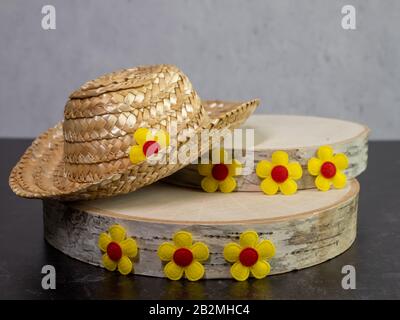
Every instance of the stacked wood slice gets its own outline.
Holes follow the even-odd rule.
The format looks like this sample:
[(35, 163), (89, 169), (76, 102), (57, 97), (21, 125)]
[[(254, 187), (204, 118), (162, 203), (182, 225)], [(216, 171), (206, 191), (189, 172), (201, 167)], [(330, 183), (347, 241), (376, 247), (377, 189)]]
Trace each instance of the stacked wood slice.
[[(180, 230), (191, 232), (194, 240), (206, 243), (210, 252), (209, 259), (203, 263), (207, 279), (232, 278), (230, 271), (231, 264), (226, 262), (223, 255), (224, 246), (230, 242), (237, 242), (241, 233), (247, 230), (254, 230), (263, 238), (271, 240), (276, 247), (276, 254), (270, 261), (272, 274), (278, 274), (319, 264), (340, 254), (350, 247), (356, 236), (359, 184), (355, 178), (366, 169), (369, 131), (365, 126), (350, 122), (325, 118), (290, 116), (265, 116), (253, 115), (242, 128), (255, 129), (255, 150), (244, 150), (244, 162), (253, 161), (255, 166), (260, 160), (269, 159), (274, 151), (281, 150), (286, 151), (292, 160), (298, 161), (303, 167), (303, 176), (298, 182), (299, 189), (296, 194), (288, 196), (280, 194), (268, 197), (259, 189), (260, 180), (254, 172), (237, 177), (237, 190), (231, 193), (206, 193), (199, 188), (202, 177), (198, 174), (196, 165), (189, 165), (167, 179), (129, 194), (103, 199), (67, 203), (54, 200), (44, 200), (44, 211), (45, 237), (50, 244), (73, 258), (98, 266), (102, 266), (102, 254), (97, 245), (99, 235), (115, 224), (121, 224), (128, 234), (134, 237), (140, 250), (134, 264), (135, 274), (159, 277), (164, 277), (163, 265), (156, 252), (161, 243), (171, 240), (174, 233)], [(343, 153), (349, 158), (349, 166), (345, 173), (348, 179), (346, 187), (322, 192), (315, 188), (314, 177), (307, 173), (307, 161), (316, 154), (319, 146), (330, 145), (336, 153)]]

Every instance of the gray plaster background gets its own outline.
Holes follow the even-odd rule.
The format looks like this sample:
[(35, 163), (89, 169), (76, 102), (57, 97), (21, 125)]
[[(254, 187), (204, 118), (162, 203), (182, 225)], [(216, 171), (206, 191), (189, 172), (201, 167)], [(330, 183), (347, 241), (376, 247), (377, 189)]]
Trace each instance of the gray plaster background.
[[(69, 93), (85, 81), (112, 70), (141, 64), (170, 63), (178, 65), (190, 78), (201, 97), (237, 100), (258, 97), (263, 101), (259, 113), (306, 114), (341, 118), (358, 121), (370, 125), (373, 139), (400, 139), (400, 1), (396, 0), (303, 0), (248, 1), (230, 0), (193, 0), (107, 1), (1, 0), (0, 6), (0, 137), (33, 137), (56, 123), (62, 116), (64, 104)], [(357, 8), (357, 31), (346, 31), (341, 28), (341, 6), (351, 4)], [(41, 7), (52, 3), (56, 8), (57, 30), (44, 31), (41, 27)]]

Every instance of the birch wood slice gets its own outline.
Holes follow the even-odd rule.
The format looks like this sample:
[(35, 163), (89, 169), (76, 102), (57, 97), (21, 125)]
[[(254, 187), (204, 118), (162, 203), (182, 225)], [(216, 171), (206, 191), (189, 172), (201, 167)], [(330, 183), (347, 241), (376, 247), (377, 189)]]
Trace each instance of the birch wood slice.
[[(315, 188), (314, 179), (307, 171), (307, 163), (310, 158), (316, 156), (316, 152), (321, 145), (331, 145), (336, 153), (345, 153), (349, 160), (349, 166), (345, 173), (349, 178), (354, 178), (361, 174), (367, 167), (368, 151), (368, 140), (369, 130), (366, 126), (356, 123), (335, 119), (304, 116), (282, 115), (252, 115), (241, 128), (246, 129), (254, 129), (254, 149), (243, 150), (245, 156), (240, 160), (246, 169), (241, 176), (235, 177), (237, 184), (236, 191), (259, 191), (260, 180), (255, 173), (255, 167), (260, 160), (270, 160), (273, 152), (279, 150), (287, 151), (292, 161), (297, 161), (303, 166), (303, 177), (297, 181), (299, 190), (304, 189)], [(198, 173), (196, 164), (192, 164), (164, 179), (165, 182), (187, 187), (200, 188), (202, 177)]]
[(112, 225), (117, 223), (126, 228), (128, 235), (136, 239), (139, 249), (139, 255), (135, 263), (135, 274), (159, 277), (164, 277), (163, 266), (157, 255), (157, 249), (162, 242), (170, 241), (175, 231), (184, 230), (191, 232), (195, 241), (202, 241), (208, 245), (210, 252), (210, 259), (204, 263), (207, 279), (230, 278), (230, 264), (226, 263), (223, 257), (223, 248), (229, 242), (238, 241), (240, 233), (247, 230), (256, 230), (262, 238), (270, 239), (276, 245), (276, 256), (270, 260), (272, 274), (278, 274), (319, 264), (340, 254), (350, 247), (356, 236), (357, 205), (358, 201), (359, 183), (352, 179), (344, 189), (321, 192), (314, 189), (304, 190), (292, 196), (265, 196), (255, 192), (227, 194), (217, 193), (209, 194), (198, 190), (182, 188), (161, 183), (150, 186), (129, 194), (112, 198), (76, 203), (64, 203), (53, 200), (44, 200), (44, 215), (45, 237), (50, 244), (73, 258), (95, 265), (101, 265), (101, 253), (97, 246), (99, 234), (105, 231)]

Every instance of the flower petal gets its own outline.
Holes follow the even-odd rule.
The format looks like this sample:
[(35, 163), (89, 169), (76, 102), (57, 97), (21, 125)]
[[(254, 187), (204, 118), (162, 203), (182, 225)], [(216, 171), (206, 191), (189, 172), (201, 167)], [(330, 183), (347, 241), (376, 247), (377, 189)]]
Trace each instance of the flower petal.
[(134, 136), (135, 142), (139, 145), (143, 145), (147, 140), (151, 140), (152, 137), (151, 132), (149, 129), (145, 128), (139, 128), (134, 132)]
[(203, 176), (210, 176), (212, 172), (213, 165), (211, 164), (200, 164), (197, 166), (198, 172), (199, 174)]
[(330, 161), (333, 156), (333, 150), (331, 146), (322, 146), (318, 149), (317, 154), (319, 159), (323, 161)]
[(166, 148), (170, 143), (170, 137), (168, 133), (166, 131), (162, 130), (158, 130), (155, 134), (154, 136), (154, 140), (162, 147), (160, 148)]
[(275, 254), (275, 247), (273, 243), (269, 240), (261, 240), (256, 246), (256, 248), (262, 260), (263, 259), (268, 259), (274, 256)]
[(289, 176), (294, 179), (297, 180), (301, 178), (302, 176), (303, 171), (301, 165), (297, 162), (292, 162), (287, 165), (287, 168), (289, 172)]
[(228, 243), (224, 248), (223, 254), (225, 259), (227, 261), (232, 263), (238, 261), (240, 253), (242, 248), (238, 245), (240, 244), (235, 243), (231, 242), (233, 243)]
[(242, 281), (246, 280), (249, 276), (250, 272), (250, 268), (242, 265), (239, 261), (236, 261), (232, 266), (230, 270), (232, 277), (238, 281)]
[(159, 257), (162, 261), (171, 261), (175, 252), (176, 248), (173, 244), (167, 242), (163, 242), (159, 247), (157, 253)]
[(165, 265), (164, 270), (165, 275), (171, 280), (178, 280), (182, 277), (184, 269), (176, 264), (172, 261), (171, 261)]
[(295, 193), (296, 193), (298, 186), (297, 188), (297, 184), (292, 178), (288, 178), (286, 181), (278, 185), (281, 192), (285, 195), (291, 195)]
[(287, 165), (289, 160), (289, 157), (287, 153), (283, 151), (275, 151), (272, 155), (272, 164), (277, 165)]
[(279, 188), (277, 183), (270, 177), (268, 177), (261, 182), (260, 187), (263, 192), (268, 195), (272, 195), (276, 194)]
[(104, 255), (103, 253), (102, 260), (103, 266), (108, 270), (110, 271), (114, 271), (117, 267), (117, 262), (114, 261), (110, 259), (107, 253), (105, 253)]
[(234, 159), (233, 161), (232, 159), (232, 163), (227, 165), (228, 167), (230, 177), (231, 176), (236, 176), (241, 174), (242, 170), (242, 165), (239, 160)]
[(126, 275), (130, 273), (131, 272), (133, 268), (133, 264), (132, 262), (127, 256), (123, 256), (118, 262), (118, 270), (122, 275)]
[(108, 251), (107, 250), (107, 247), (111, 241), (112, 241), (110, 235), (106, 233), (101, 233), (98, 240), (98, 247), (104, 252)]
[(348, 159), (346, 155), (342, 153), (340, 153), (335, 155), (334, 156), (332, 160), (332, 161), (339, 170), (344, 170), (348, 167), (349, 163)]
[(126, 236), (126, 232), (124, 228), (120, 225), (116, 224), (117, 225), (112, 225), (109, 229), (109, 231), (112, 241), (118, 242), (118, 243), (124, 240)]
[(315, 184), (318, 189), (322, 191), (326, 191), (330, 189), (331, 183), (332, 182), (321, 175), (318, 175), (316, 179), (315, 180)]
[(123, 254), (130, 258), (135, 258), (138, 252), (137, 244), (135, 240), (131, 238), (126, 238), (128, 239), (123, 240), (120, 244), (122, 251)]
[(241, 247), (244, 248), (248, 247), (252, 247), (254, 248), (258, 242), (259, 237), (258, 236), (257, 232), (250, 230), (242, 233), (240, 236), (239, 242)]
[(196, 281), (200, 279), (204, 276), (205, 270), (203, 265), (197, 261), (193, 261), (185, 270), (185, 274), (187, 279), (191, 281)]
[(184, 231), (179, 231), (174, 234), (173, 240), (176, 246), (176, 247), (180, 248), (181, 247), (185, 247), (189, 248), (192, 244), (192, 237), (191, 233)]
[(225, 163), (230, 163), (230, 158), (227, 151), (222, 148), (218, 149), (219, 148), (216, 148), (212, 150), (211, 155), (211, 162), (212, 164)]
[(347, 181), (347, 177), (346, 176), (343, 172), (339, 171), (337, 171), (335, 176), (334, 176), (332, 180), (334, 188), (340, 189), (346, 186)]
[(311, 175), (315, 176), (319, 174), (322, 165), (322, 161), (320, 159), (313, 157), (308, 162), (308, 171)]
[(229, 193), (233, 191), (236, 187), (236, 181), (233, 177), (229, 176), (228, 177), (223, 180), (223, 181), (219, 183), (219, 188), (221, 192), (225, 193)]
[(256, 169), (256, 175), (261, 178), (266, 178), (270, 176), (273, 166), (270, 161), (264, 160), (262, 160), (257, 164)]
[(257, 261), (255, 265), (253, 265), (250, 269), (252, 274), (255, 278), (260, 279), (265, 278), (270, 272), (270, 270), (271, 268), (269, 263), (265, 261), (260, 260), (258, 261)]
[(129, 148), (129, 158), (132, 164), (136, 164), (146, 160), (146, 155), (144, 154), (142, 146), (136, 145)]
[(193, 253), (193, 258), (199, 261), (204, 261), (208, 259), (209, 255), (209, 250), (207, 246), (203, 243), (201, 242), (197, 242), (191, 247), (192, 255)]
[(218, 188), (219, 184), (216, 180), (211, 177), (206, 177), (202, 179), (201, 184), (202, 189), (207, 192), (215, 192)]

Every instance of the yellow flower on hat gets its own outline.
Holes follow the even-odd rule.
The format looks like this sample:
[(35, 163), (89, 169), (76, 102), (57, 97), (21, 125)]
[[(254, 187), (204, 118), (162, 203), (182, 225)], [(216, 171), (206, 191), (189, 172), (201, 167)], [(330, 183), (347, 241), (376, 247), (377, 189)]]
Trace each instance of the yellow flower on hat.
[(317, 152), (317, 157), (311, 158), (308, 162), (308, 171), (311, 175), (316, 176), (315, 180), (315, 184), (318, 189), (322, 191), (326, 191), (330, 189), (332, 184), (337, 189), (345, 187), (347, 181), (347, 177), (342, 171), (348, 167), (349, 163), (348, 159), (346, 155), (342, 153), (335, 154), (331, 146), (321, 146)]
[(289, 157), (287, 153), (283, 151), (275, 151), (272, 155), (271, 161), (263, 160), (258, 163), (256, 167), (256, 172), (257, 176), (263, 179), (260, 185), (261, 190), (268, 195), (274, 195), (280, 190), (283, 194), (288, 195), (294, 194), (297, 190), (297, 183), (294, 181), (302, 178), (302, 166), (297, 162), (289, 162)]
[(196, 281), (202, 278), (205, 272), (204, 267), (200, 262), (206, 261), (209, 256), (209, 252), (208, 248), (204, 243), (200, 242), (193, 243), (192, 237), (191, 233), (184, 231), (177, 231), (173, 237), (173, 243), (165, 242), (160, 245), (158, 249), (158, 256), (163, 261), (168, 262), (164, 268), (164, 272), (167, 277), (172, 280), (179, 280), (184, 274), (189, 281)]
[(223, 149), (213, 150), (212, 159), (216, 159), (217, 154), (219, 151), (219, 163), (203, 164), (198, 164), (198, 171), (200, 175), (205, 176), (201, 182), (201, 186), (204, 191), (209, 192), (214, 192), (218, 190), (218, 189), (222, 192), (227, 193), (232, 192), (236, 187), (236, 180), (233, 178), (241, 173), (242, 165), (238, 160), (234, 159), (231, 161), (229, 161), (228, 153)]
[(150, 129), (144, 128), (140, 128), (135, 131), (134, 135), (134, 139), (137, 145), (132, 146), (129, 151), (129, 155), (130, 161), (134, 164), (140, 163), (145, 160), (152, 155), (158, 153), (162, 149), (168, 146), (170, 141), (169, 134), (163, 130), (159, 130), (153, 135)]
[(270, 240), (263, 240), (259, 241), (259, 237), (256, 231), (245, 231), (240, 235), (239, 244), (233, 242), (226, 245), (223, 252), (225, 260), (233, 264), (231, 267), (230, 271), (233, 278), (239, 281), (244, 281), (251, 275), (257, 279), (261, 279), (267, 276), (270, 272), (270, 264), (265, 260), (272, 258), (275, 254), (275, 246)]
[(104, 253), (102, 257), (102, 262), (105, 268), (110, 271), (118, 270), (121, 274), (126, 275), (132, 272), (133, 268), (133, 263), (131, 259), (136, 257), (138, 252), (137, 244), (135, 240), (131, 238), (126, 238), (126, 232), (124, 228), (120, 225), (116, 224), (111, 226), (108, 231), (100, 234), (98, 241), (98, 246)]

